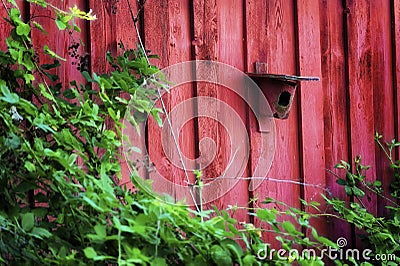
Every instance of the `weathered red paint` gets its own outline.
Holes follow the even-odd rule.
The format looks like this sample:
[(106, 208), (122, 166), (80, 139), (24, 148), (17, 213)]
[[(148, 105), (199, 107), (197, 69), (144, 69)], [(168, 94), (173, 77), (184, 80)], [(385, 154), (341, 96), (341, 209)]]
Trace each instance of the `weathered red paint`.
[[(393, 122), (395, 118), (394, 111), (393, 70), (392, 48), (391, 39), (391, 7), (388, 1), (380, 3), (377, 1), (371, 1), (371, 25), (373, 38), (371, 39), (372, 43), (372, 82), (374, 97), (374, 123), (375, 131), (383, 135), (387, 141), (395, 139), (395, 125)], [(376, 164), (377, 180), (382, 181), (386, 197), (390, 197), (390, 186), (392, 175), (390, 168), (390, 163), (382, 150), (375, 146), (376, 154)], [(390, 203), (379, 196), (377, 199), (377, 209), (378, 215), (388, 214), (388, 210), (384, 206)]]
[[(180, 1), (149, 1), (144, 8), (144, 24), (148, 26), (144, 27), (145, 47), (155, 54), (159, 56), (161, 60), (154, 60), (151, 62), (162, 68), (191, 59), (190, 18), (189, 1)], [(167, 145), (163, 147), (161, 132), (162, 129), (158, 127), (154, 120), (150, 119), (148, 126), (149, 157), (161, 174), (166, 177), (172, 182), (168, 186), (170, 187), (157, 188), (170, 193), (173, 198), (179, 198), (173, 184), (185, 186), (189, 183), (194, 183), (192, 170), (194, 166), (186, 165), (180, 164), (180, 155), (176, 147), (179, 143), (180, 154), (194, 160), (195, 152), (194, 124), (193, 120), (188, 122), (178, 136), (167, 135), (164, 140)], [(175, 88), (171, 88), (171, 93), (163, 96), (163, 101), (168, 113), (178, 104), (194, 96), (192, 84), (186, 84)], [(179, 117), (168, 117), (172, 126), (175, 127), (181, 123)], [(165, 114), (163, 117), (164, 127), (170, 127)], [(192, 197), (187, 197), (188, 203), (193, 203)], [(158, 101), (157, 106), (162, 109), (162, 102)], [(193, 106), (188, 108), (188, 112), (193, 112)], [(184, 167), (188, 169), (185, 174)], [(176, 162), (176, 167), (172, 162)]]
[[(195, 55), (193, 59), (208, 60), (214, 60), (228, 64), (242, 70), (244, 65), (243, 32), (243, 1), (236, 1), (195, 0), (193, 1), (194, 53)], [(199, 140), (208, 137), (215, 141), (217, 149), (217, 153), (212, 163), (204, 169), (204, 177), (209, 179), (221, 176), (231, 160), (235, 155), (230, 153), (230, 146), (240, 145), (237, 143), (230, 143), (229, 134), (243, 134), (234, 132), (226, 132), (223, 126), (216, 121), (209, 118), (202, 117), (198, 119), (198, 132)], [(246, 122), (246, 107), (242, 99), (228, 88), (214, 84), (198, 83), (196, 87), (197, 96), (204, 96), (215, 97), (231, 106), (241, 118), (244, 123)], [(219, 208), (226, 208), (230, 205), (244, 206), (248, 205), (248, 180), (240, 180), (233, 190), (228, 191), (225, 195), (213, 202)], [(228, 121), (232, 115), (228, 113), (221, 112), (217, 106), (199, 106), (196, 108), (213, 108), (217, 117), (224, 121)], [(246, 210), (239, 210), (233, 215), (240, 221), (247, 222), (249, 218)], [(216, 187), (214, 191), (224, 191), (223, 187)], [(216, 73), (210, 73), (211, 76)], [(240, 154), (237, 155), (240, 159)]]
[[(324, 129), (325, 163), (327, 169), (331, 170), (334, 174), (326, 173), (326, 185), (332, 195), (341, 199), (346, 200), (350, 199), (346, 194), (344, 190), (336, 184), (337, 175), (342, 175), (343, 172), (333, 167), (341, 160), (350, 161), (349, 153), (348, 116), (347, 107), (349, 103), (348, 92), (346, 86), (345, 50), (344, 45), (343, 5), (341, 0), (335, 0), (333, 1), (321, 1), (320, 6), (321, 50), (322, 84), (324, 92)], [(327, 220), (330, 230), (332, 239), (337, 239), (340, 237), (346, 236), (349, 243), (351, 243), (351, 225), (338, 219)]]
[[(324, 98), (321, 82), (300, 83), (299, 91), (300, 131), (300, 148), (302, 169), (302, 181), (307, 184), (311, 184), (325, 187), (326, 182), (325, 177), (324, 142), (323, 108)], [(297, 8), (298, 60), (298, 74), (306, 76), (321, 76), (321, 54), (320, 42), (316, 41), (319, 37), (320, 32), (319, 9), (319, 1), (309, 1), (298, 1), (296, 6)], [(325, 205), (320, 194), (324, 192), (321, 189), (310, 186), (303, 186), (303, 196), (306, 201), (316, 201), (322, 203), (320, 207), (324, 211)], [(323, 234), (327, 234), (327, 227), (325, 221), (315, 221), (314, 226)], [(312, 212), (316, 212), (311, 208), (305, 210)]]
[[(254, 62), (265, 62), (267, 66), (266, 71), (270, 73), (287, 74), (296, 74), (296, 65), (294, 11), (294, 4), (290, 1), (246, 1), (246, 47), (247, 53), (246, 72), (256, 72)], [(285, 183), (286, 180), (300, 182), (299, 148), (298, 139), (298, 126), (297, 95), (293, 102), (291, 113), (287, 120), (276, 120), (276, 135), (275, 139), (276, 143), (276, 147), (274, 159), (271, 169), (266, 177), (282, 180), (282, 182), (271, 181), (266, 180), (252, 193), (251, 197), (257, 197), (257, 201), (253, 205), (263, 207), (272, 207), (260, 204), (266, 197), (270, 197), (278, 199), (291, 206), (299, 208), (300, 204), (299, 198), (300, 194), (300, 186), (292, 183)], [(255, 165), (259, 161), (261, 137), (254, 115), (250, 112), (249, 115), (249, 131), (251, 142), (251, 175), (254, 171)], [(279, 245), (274, 234), (263, 234), (265, 240), (274, 245)], [(261, 224), (263, 228), (271, 230), (265, 224)], [(256, 225), (261, 225), (259, 220), (255, 219)], [(278, 164), (274, 162), (282, 162)]]
[[(322, 78), (320, 82), (303, 82), (297, 90), (288, 120), (276, 120), (276, 149), (274, 161), (265, 181), (254, 191), (248, 191), (248, 180), (242, 180), (230, 191), (212, 203), (221, 209), (233, 205), (248, 207), (250, 198), (258, 197), (251, 205), (262, 206), (261, 201), (266, 197), (275, 198), (293, 207), (300, 208), (300, 196), (309, 201), (316, 200), (322, 202), (319, 194), (325, 190), (308, 185), (319, 185), (337, 197), (350, 200), (336, 183), (336, 176), (325, 172), (341, 160), (348, 161), (361, 153), (363, 164), (373, 167), (367, 173), (367, 181), (382, 180), (387, 184), (391, 174), (387, 171), (387, 163), (373, 141), (375, 131), (382, 133), (386, 141), (400, 136), (400, 1), (382, 2), (369, 0), (257, 1), (218, 1), (214, 0), (176, 1), (148, 0), (145, 6), (141, 33), (146, 47), (161, 58), (152, 62), (162, 68), (180, 62), (196, 59), (207, 59), (226, 63), (246, 72), (255, 72), (254, 62), (264, 62), (269, 73), (315, 76)], [(72, 80), (84, 82), (72, 58), (68, 54), (68, 46), (80, 38), (88, 44), (79, 48), (79, 54), (90, 53), (91, 72), (104, 73), (111, 70), (105, 59), (107, 49), (115, 55), (118, 51), (117, 44), (121, 39), (126, 47), (134, 48), (137, 38), (126, 1), (95, 0), (54, 2), (64, 9), (77, 3), (82, 9), (91, 8), (97, 16), (98, 20), (88, 23), (78, 21), (82, 34), (59, 33), (53, 21), (41, 17), (37, 19), (49, 33), (46, 37), (32, 29), (32, 38), (37, 47), (47, 42), (51, 49), (67, 59), (68, 64), (57, 70), (65, 85)], [(211, 96), (229, 104), (238, 114), (247, 127), (250, 138), (250, 160), (243, 176), (251, 176), (260, 156), (261, 136), (254, 115), (239, 96), (228, 89), (212, 84), (199, 83), (182, 85), (164, 98), (167, 111), (171, 110), (178, 104), (195, 96)], [(192, 120), (181, 129), (178, 142), (182, 153), (193, 160), (199, 153), (198, 140), (208, 136), (216, 142), (217, 154), (212, 164), (204, 169), (204, 178), (215, 178), (221, 174), (231, 159), (229, 135), (219, 123), (206, 118)], [(175, 183), (182, 184), (186, 182), (183, 170), (171, 163), (169, 158), (179, 162), (177, 151), (162, 146), (160, 128), (150, 119), (140, 149), (145, 149), (145, 136), (150, 156), (156, 167)], [(346, 237), (349, 242), (359, 243), (352, 239), (352, 228), (335, 220), (319, 219), (313, 223), (319, 230), (332, 238)], [(362, 201), (372, 213), (382, 214), (384, 202), (369, 194)], [(240, 221), (253, 222), (257, 225), (266, 226), (253, 217), (248, 215), (247, 210), (240, 210), (234, 216)], [(4, 49), (9, 26), (0, 21), (0, 48)], [(32, 5), (29, 14), (51, 16), (55, 14)], [(120, 184), (130, 186), (128, 166), (123, 163), (123, 179)], [(230, 114), (223, 113), (217, 106), (207, 106), (222, 118), (229, 120)], [(274, 235), (268, 234), (263, 238), (277, 246)], [(52, 60), (41, 52), (40, 63), (48, 63)], [(171, 122), (174, 126), (180, 123), (179, 117), (172, 117)], [(189, 106), (186, 111), (195, 113), (198, 106)], [(132, 1), (133, 14), (137, 13), (137, 1)], [(175, 187), (162, 188), (174, 195)], [(2, 6), (0, 14), (3, 18), (7, 14)], [(225, 187), (216, 187), (214, 191), (225, 191)], [(151, 173), (140, 171), (142, 175), (151, 177)], [(175, 145), (170, 135), (167, 143)], [(22, 7), (30, 4), (17, 1)]]
[[(393, 61), (394, 75), (393, 79), (395, 99), (396, 100), (395, 113), (395, 119), (396, 119), (394, 123), (396, 127), (396, 139), (400, 139), (400, 104), (399, 106), (400, 100), (400, 1), (394, 1), (392, 7), (392, 14), (391, 18), (392, 18), (393, 29), (392, 33), (393, 47)], [(395, 154), (398, 160), (400, 157), (399, 153)]]

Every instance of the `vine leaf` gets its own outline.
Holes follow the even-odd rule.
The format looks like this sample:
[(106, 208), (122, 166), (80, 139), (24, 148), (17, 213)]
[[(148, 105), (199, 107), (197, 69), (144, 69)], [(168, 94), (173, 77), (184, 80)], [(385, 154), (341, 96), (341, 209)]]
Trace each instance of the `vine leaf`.
[(45, 44), (43, 48), (45, 52), (45, 53), (53, 57), (61, 60), (66, 61), (66, 59), (58, 55), (53, 51), (46, 45)]
[(3, 95), (3, 97), (0, 97), (0, 99), (8, 103), (13, 104), (18, 103), (19, 101), (19, 97), (17, 94), (13, 93), (11, 93), (5, 82), (6, 81), (0, 80), (0, 85), (1, 91)]

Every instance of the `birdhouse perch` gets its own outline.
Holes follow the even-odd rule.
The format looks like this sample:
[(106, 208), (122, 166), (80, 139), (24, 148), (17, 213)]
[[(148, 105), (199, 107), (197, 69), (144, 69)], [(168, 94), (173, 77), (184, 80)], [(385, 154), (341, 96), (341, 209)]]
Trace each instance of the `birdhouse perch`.
[(298, 76), (282, 74), (271, 74), (267, 73), (266, 68), (266, 63), (255, 62), (255, 73), (246, 73), (260, 88), (267, 99), (274, 117), (280, 119), (285, 119), (288, 117), (292, 104), (296, 89), (300, 81), (319, 81), (319, 77), (310, 77)]

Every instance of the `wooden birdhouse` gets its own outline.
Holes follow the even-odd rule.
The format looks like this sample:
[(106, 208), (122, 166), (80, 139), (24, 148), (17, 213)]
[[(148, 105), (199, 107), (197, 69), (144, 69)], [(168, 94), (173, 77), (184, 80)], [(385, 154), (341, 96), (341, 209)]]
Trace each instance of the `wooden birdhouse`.
[(296, 89), (300, 81), (317, 81), (320, 79), (317, 77), (306, 77), (282, 74), (273, 74), (267, 73), (266, 67), (266, 63), (255, 62), (255, 73), (246, 73), (258, 85), (267, 99), (274, 117), (280, 119), (284, 119), (288, 118), (292, 104)]

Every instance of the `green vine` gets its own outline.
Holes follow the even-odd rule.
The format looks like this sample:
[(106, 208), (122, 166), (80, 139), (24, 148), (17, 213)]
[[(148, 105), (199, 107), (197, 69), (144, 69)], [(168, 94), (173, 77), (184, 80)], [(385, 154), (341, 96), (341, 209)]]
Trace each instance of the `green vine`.
[[(154, 101), (163, 87), (153, 76), (159, 69), (148, 64), (147, 55), (142, 49), (128, 49), (120, 42), (120, 55), (105, 54), (111, 69), (109, 73), (91, 73), (88, 66), (80, 61), (78, 66), (84, 80), (81, 84), (73, 80), (64, 85), (55, 73), (61, 65), (72, 63), (53, 52), (46, 43), (41, 47), (34, 47), (31, 40), (31, 31), (34, 26), (44, 33), (46, 29), (32, 18), (24, 22), (15, 1), (10, 1), (13, 7), (7, 10), (11, 34), (5, 41), (7, 49), (0, 54), (0, 262), (7, 265), (24, 264), (57, 265), (290, 265), (295, 262), (301, 265), (323, 265), (328, 259), (312, 256), (311, 251), (321, 252), (326, 249), (339, 249), (338, 244), (317, 232), (309, 220), (327, 217), (344, 220), (365, 231), (364, 237), (374, 254), (395, 254), (394, 263), (399, 263), (400, 209), (397, 203), (400, 189), (400, 162), (393, 159), (393, 151), (400, 143), (393, 141), (385, 145), (381, 141), (382, 137), (378, 134), (375, 140), (389, 159), (394, 175), (391, 198), (384, 196), (381, 182), (369, 183), (365, 181), (365, 172), (369, 168), (361, 164), (361, 158), (356, 158), (354, 172), (347, 162), (342, 161), (337, 167), (346, 171), (345, 178), (338, 176), (338, 184), (343, 186), (346, 193), (358, 201), (349, 204), (339, 199), (324, 197), (337, 213), (323, 213), (318, 203), (301, 201), (303, 205), (315, 209), (318, 213), (312, 214), (267, 197), (257, 205), (258, 199), (252, 199), (253, 208), (232, 206), (227, 210), (204, 210), (202, 203), (202, 171), (195, 172), (201, 205), (196, 210), (162, 201), (138, 189), (134, 192), (119, 186), (117, 181), (121, 178), (122, 118), (129, 113), (129, 122), (139, 130), (139, 124), (150, 114), (161, 125), (160, 110), (153, 107)], [(65, 11), (43, 0), (30, 1), (30, 3), (54, 11), (54, 21), (59, 30), (80, 31), (75, 19), (91, 20), (97, 18), (90, 12), (83, 12), (75, 6)], [(377, 217), (368, 212), (362, 201), (366, 191), (376, 193), (389, 202), (390, 217)], [(267, 234), (274, 235), (286, 254), (282, 256), (261, 239)], [(260, 225), (233, 219), (231, 215), (243, 208)], [(39, 48), (52, 62), (40, 65), (37, 54)], [(297, 257), (290, 252), (296, 249), (308, 251), (307, 256)], [(69, 50), (73, 58), (78, 59), (76, 42)], [(158, 85), (154, 91), (144, 86), (147, 81)], [(372, 265), (349, 258), (346, 263)], [(341, 261), (335, 260), (336, 265), (344, 265)], [(135, 184), (137, 188), (148, 184)]]

